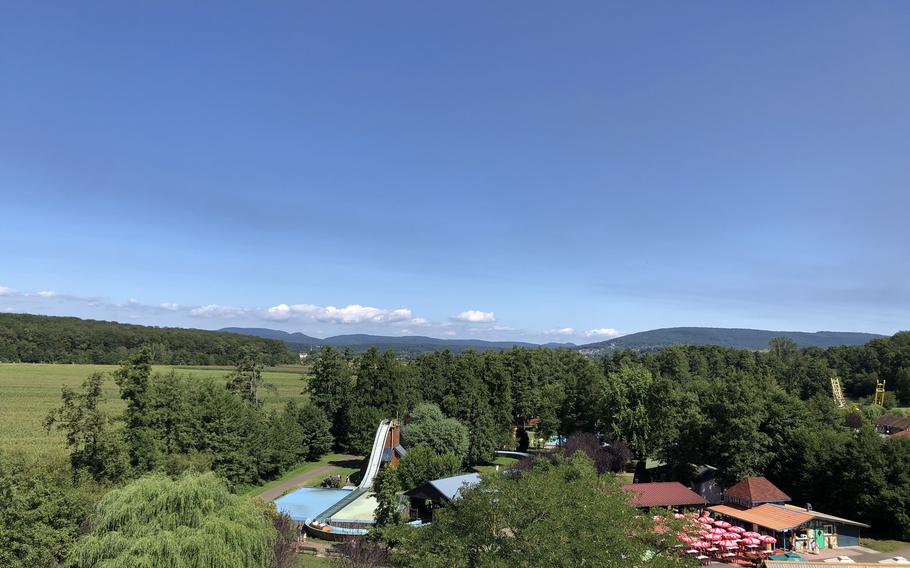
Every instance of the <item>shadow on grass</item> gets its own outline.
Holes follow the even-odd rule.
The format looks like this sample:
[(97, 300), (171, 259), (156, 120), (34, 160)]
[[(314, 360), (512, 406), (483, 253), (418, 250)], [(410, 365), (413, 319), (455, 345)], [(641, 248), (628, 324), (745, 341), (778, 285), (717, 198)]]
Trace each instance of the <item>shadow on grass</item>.
[(358, 458), (353, 459), (339, 459), (330, 461), (329, 464), (333, 466), (345, 468), (355, 469), (359, 468), (363, 460)]

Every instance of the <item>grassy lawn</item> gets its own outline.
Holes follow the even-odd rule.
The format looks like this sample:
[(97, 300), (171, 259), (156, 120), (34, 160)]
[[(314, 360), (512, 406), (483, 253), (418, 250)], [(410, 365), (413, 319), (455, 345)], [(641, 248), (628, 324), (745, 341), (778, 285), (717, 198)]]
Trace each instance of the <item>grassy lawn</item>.
[(634, 479), (634, 473), (622, 472), (615, 475), (619, 478), (620, 483), (625, 484), (629, 484), (633, 483)]
[(332, 562), (328, 558), (320, 557), (316, 557), (315, 555), (305, 554), (300, 554), (298, 557), (298, 568), (328, 568), (332, 566)]
[[(0, 364), (0, 450), (23, 450), (29, 452), (45, 454), (64, 451), (62, 434), (56, 432), (48, 434), (43, 428), (42, 423), (49, 410), (59, 405), (62, 385), (77, 389), (86, 377), (93, 372), (109, 373), (118, 367), (111, 365), (29, 364)], [(301, 399), (307, 373), (304, 367), (285, 366), (280, 368), (266, 370), (263, 374), (264, 381), (275, 386), (275, 392), (263, 388), (260, 394), (267, 407), (279, 408), (291, 399)], [(167, 372), (173, 369), (180, 373), (196, 377), (213, 377), (222, 380), (229, 371), (230, 367), (184, 367), (154, 366), (154, 372)], [(109, 411), (118, 411), (124, 407), (116, 385), (111, 377), (105, 384), (105, 393), (108, 398), (106, 405)]]
[(910, 542), (907, 542), (895, 540), (882, 540), (867, 538), (863, 538), (859, 541), (861, 545), (880, 552), (887, 553), (896, 551), (910, 549)]
[(327, 454), (317, 461), (303, 463), (285, 473), (281, 477), (271, 481), (261, 486), (252, 487), (241, 493), (248, 496), (256, 496), (291, 479), (321, 466), (332, 464), (333, 466), (330, 471), (302, 484), (301, 486), (318, 486), (324, 478), (331, 474), (342, 473), (342, 475), (349, 475), (354, 472), (359, 470), (359, 464), (360, 460), (347, 460), (343, 454)]
[(360, 471), (360, 466), (363, 460), (362, 458), (351, 460), (332, 460), (332, 467), (324, 473), (304, 483), (304, 486), (319, 486), (324, 478), (334, 475), (340, 475), (342, 480)]
[(518, 459), (506, 457), (496, 457), (489, 465), (479, 465), (474, 467), (475, 471), (482, 474), (497, 470), (496, 469), (497, 464), (501, 470), (518, 461)]

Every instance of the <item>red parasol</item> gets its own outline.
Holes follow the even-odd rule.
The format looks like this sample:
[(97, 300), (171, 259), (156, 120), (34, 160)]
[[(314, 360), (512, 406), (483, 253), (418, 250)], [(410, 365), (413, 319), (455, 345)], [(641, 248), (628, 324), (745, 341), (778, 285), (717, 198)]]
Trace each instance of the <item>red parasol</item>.
[(678, 532), (676, 536), (683, 542), (687, 543), (691, 543), (696, 539), (694, 539), (686, 534), (681, 532)]
[(761, 542), (769, 544), (777, 544), (777, 540), (774, 536), (764, 535), (760, 537)]
[(742, 527), (737, 526), (733, 526), (729, 528), (729, 532), (740, 533), (745, 533), (746, 531), (747, 530)]
[(762, 535), (759, 533), (752, 531), (747, 531), (741, 534), (745, 537), (758, 538)]

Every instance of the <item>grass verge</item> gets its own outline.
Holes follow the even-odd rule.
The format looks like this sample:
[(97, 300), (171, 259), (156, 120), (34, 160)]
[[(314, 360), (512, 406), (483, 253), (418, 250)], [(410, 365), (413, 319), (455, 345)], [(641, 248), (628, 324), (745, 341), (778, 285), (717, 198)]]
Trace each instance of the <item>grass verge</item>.
[(880, 552), (887, 553), (905, 549), (910, 549), (910, 542), (895, 540), (865, 538), (861, 538), (860, 545)]
[[(346, 468), (355, 471), (360, 468), (347, 465), (354, 460), (348, 460), (345, 454), (327, 454), (317, 461), (303, 463), (285, 473), (282, 476), (263, 485), (247, 488), (239, 493), (248, 496), (257, 496), (266, 491), (319, 467), (336, 463), (332, 468), (344, 469)], [(324, 475), (319, 475), (314, 485), (319, 485), (323, 478), (330, 474), (328, 472)], [(302, 483), (288, 490), (302, 486), (310, 485), (311, 480), (307, 480)]]

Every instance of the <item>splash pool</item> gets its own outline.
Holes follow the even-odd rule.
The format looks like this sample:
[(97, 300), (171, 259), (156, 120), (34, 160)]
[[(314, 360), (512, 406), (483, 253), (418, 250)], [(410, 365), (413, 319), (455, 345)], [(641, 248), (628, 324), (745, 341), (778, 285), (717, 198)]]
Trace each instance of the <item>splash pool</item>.
[(352, 489), (335, 489), (316, 487), (303, 487), (275, 500), (276, 507), (280, 512), (288, 514), (291, 518), (297, 521), (306, 522), (327, 509), (348, 495)]

